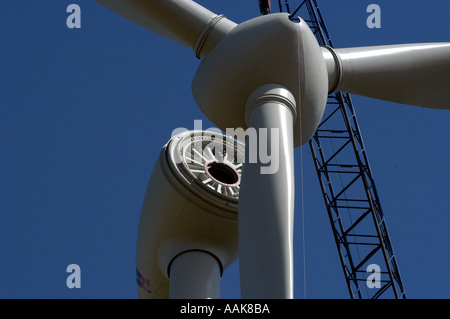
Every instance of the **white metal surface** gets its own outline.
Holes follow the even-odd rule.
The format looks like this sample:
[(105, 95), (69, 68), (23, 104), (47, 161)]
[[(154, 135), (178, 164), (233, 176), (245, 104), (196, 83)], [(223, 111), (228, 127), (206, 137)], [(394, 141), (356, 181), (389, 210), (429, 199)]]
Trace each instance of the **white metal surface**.
[[(294, 208), (294, 167), (293, 122), (295, 118), (295, 103), (294, 98), (288, 90), (278, 85), (266, 85), (256, 90), (249, 99), (248, 106), (248, 115), (249, 126), (255, 128), (258, 133), (258, 142), (267, 143), (267, 149), (272, 152), (279, 152), (277, 170), (264, 175), (261, 170), (268, 164), (262, 162), (260, 158), (256, 163), (251, 163), (247, 158), (244, 164), (239, 205), (239, 257), (241, 288), (241, 298), (293, 298), (293, 230)], [(252, 141), (246, 141), (246, 154), (249, 154), (249, 146)], [(261, 130), (268, 130), (266, 140)]]
[(195, 101), (204, 114), (216, 125), (224, 131), (228, 128), (247, 127), (244, 114), (246, 102), (251, 93), (260, 86), (272, 83), (277, 83), (287, 88), (296, 99), (297, 113), (294, 130), (294, 146), (300, 146), (311, 138), (320, 122), (326, 105), (328, 89), (328, 76), (326, 66), (318, 43), (305, 21), (292, 22), (286, 13), (275, 13), (249, 20), (240, 24), (231, 31), (201, 63), (193, 80), (192, 90)]
[[(334, 50), (337, 60), (332, 60), (329, 54), (325, 52), (324, 56), (329, 65), (335, 63), (334, 68), (339, 69), (340, 79), (336, 81), (336, 77), (331, 81), (336, 89), (355, 94), (394, 102), (432, 108), (450, 109), (450, 43), (419, 43), (417, 44), (409, 44), (348, 48)], [(329, 74), (332, 78), (335, 71), (330, 70)]]
[(217, 299), (221, 298), (221, 270), (219, 261), (214, 256), (207, 252), (195, 250), (185, 252), (174, 258), (170, 266), (169, 272), (170, 276), (170, 299)]
[[(139, 223), (136, 252), (136, 265), (138, 274), (138, 294), (140, 298), (168, 298), (170, 285), (168, 271), (174, 258), (187, 251), (205, 251), (217, 258), (222, 269), (226, 269), (238, 256), (238, 220), (237, 211), (240, 184), (228, 183), (230, 178), (235, 178), (233, 171), (240, 175), (239, 161), (244, 158), (244, 145), (231, 138), (225, 138), (222, 134), (205, 131), (188, 131), (174, 136), (163, 149), (153, 170), (144, 199)], [(206, 163), (216, 162), (223, 165), (224, 160), (223, 151), (224, 147), (227, 151), (224, 167), (218, 167), (219, 174), (213, 170), (208, 171)], [(216, 177), (216, 181), (212, 180), (211, 176)]]

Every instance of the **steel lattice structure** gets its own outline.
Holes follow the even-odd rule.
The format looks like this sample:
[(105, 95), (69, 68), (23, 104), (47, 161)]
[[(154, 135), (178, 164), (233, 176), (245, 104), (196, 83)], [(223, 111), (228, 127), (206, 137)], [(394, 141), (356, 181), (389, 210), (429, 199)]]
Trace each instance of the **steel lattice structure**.
[[(322, 121), (309, 145), (319, 180), (325, 204), (348, 289), (351, 299), (406, 298), (405, 292), (388, 232), (384, 215), (382, 210), (354, 109), (352, 104), (351, 95), (337, 91), (328, 96), (327, 107)], [(314, 33), (320, 45), (334, 47), (331, 40), (316, 0), (305, 0), (296, 6), (286, 0), (278, 0), (279, 11), (291, 13), (291, 19), (301, 16)], [(379, 266), (381, 281), (378, 288), (368, 288), (366, 284), (372, 273), (368, 266), (373, 264)]]

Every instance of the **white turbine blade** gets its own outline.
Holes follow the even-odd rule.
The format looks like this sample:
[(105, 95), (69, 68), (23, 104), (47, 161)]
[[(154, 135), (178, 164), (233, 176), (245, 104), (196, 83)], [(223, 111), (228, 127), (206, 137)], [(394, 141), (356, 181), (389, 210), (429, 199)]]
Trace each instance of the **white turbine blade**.
[[(293, 120), (294, 116), (289, 109), (277, 102), (266, 102), (254, 108), (250, 115), (249, 126), (256, 129), (258, 133), (259, 144), (267, 142), (272, 155), (278, 154), (272, 158), (270, 163), (262, 163), (259, 159), (256, 163), (252, 163), (249, 144), (256, 142), (248, 139), (246, 146), (246, 160), (243, 166), (239, 202), (239, 257), (241, 289), (241, 296), (245, 299), (275, 298), (280, 299), (293, 298), (293, 228), (294, 206)], [(260, 133), (267, 128), (267, 141)], [(278, 138), (271, 139), (278, 130)], [(273, 169), (267, 169), (270, 164)]]
[(420, 44), (407, 44), (337, 49), (323, 48), (323, 54), (328, 66), (331, 90), (335, 89), (354, 94), (400, 103), (432, 108), (450, 109), (450, 43), (422, 43)]
[(94, 0), (105, 7), (138, 25), (155, 33), (179, 43), (193, 50), (199, 58), (206, 55), (236, 24), (220, 15), (215, 14), (202, 6), (190, 0)]

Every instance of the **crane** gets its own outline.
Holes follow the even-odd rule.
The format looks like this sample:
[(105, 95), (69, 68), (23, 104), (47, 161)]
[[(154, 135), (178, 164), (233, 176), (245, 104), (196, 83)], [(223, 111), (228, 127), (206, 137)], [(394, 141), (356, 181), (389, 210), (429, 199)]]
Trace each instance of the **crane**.
[[(382, 298), (406, 299), (406, 294), (399, 270), (375, 184), (350, 94), (337, 91), (328, 96), (326, 112), (313, 138), (309, 141), (309, 145), (325, 204), (326, 209), (347, 286), (351, 299)], [(288, 0), (278, 0), (279, 12), (288, 12), (293, 20), (299, 15), (308, 23), (320, 45), (334, 47), (316, 0), (305, 0), (292, 10)], [(377, 265), (381, 280), (378, 289), (364, 289), (371, 273), (367, 271), (369, 265)]]
[(265, 15), (270, 13), (271, 11), (271, 0), (259, 0), (259, 5), (261, 14)]

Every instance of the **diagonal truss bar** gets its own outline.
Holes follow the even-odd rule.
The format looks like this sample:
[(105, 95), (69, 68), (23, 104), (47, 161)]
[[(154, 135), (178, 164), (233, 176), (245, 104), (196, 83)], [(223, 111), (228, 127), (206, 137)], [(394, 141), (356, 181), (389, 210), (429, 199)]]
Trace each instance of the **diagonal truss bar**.
[[(325, 114), (322, 121), (309, 145), (318, 176), (325, 204), (346, 282), (351, 298), (367, 299), (372, 298), (406, 298), (406, 295), (388, 233), (384, 216), (382, 210), (354, 109), (349, 93), (335, 92), (329, 95)], [(300, 5), (289, 7), (289, 0), (278, 0), (280, 11), (290, 12), (292, 20), (297, 16), (301, 16), (308, 24), (321, 45), (333, 46), (316, 0), (303, 0)], [(381, 269), (378, 273), (380, 277), (377, 288), (368, 288), (367, 281), (371, 273), (365, 270), (367, 266), (376, 264)]]

